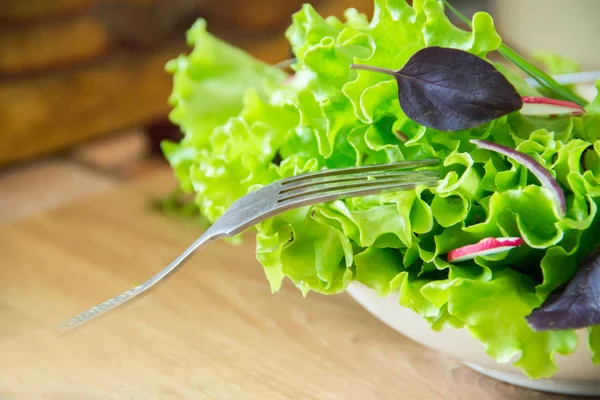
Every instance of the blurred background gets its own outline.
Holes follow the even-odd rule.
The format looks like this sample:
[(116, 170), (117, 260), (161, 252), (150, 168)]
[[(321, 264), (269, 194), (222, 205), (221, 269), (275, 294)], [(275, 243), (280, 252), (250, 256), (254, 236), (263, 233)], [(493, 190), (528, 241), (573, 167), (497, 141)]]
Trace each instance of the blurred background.
[[(179, 138), (179, 131), (168, 122), (169, 107), (167, 100), (171, 90), (171, 76), (164, 71), (165, 62), (187, 51), (184, 33), (198, 16), (206, 18), (211, 32), (272, 64), (289, 58), (289, 48), (283, 34), (290, 21), (290, 16), (305, 2), (311, 3), (323, 15), (341, 16), (345, 8), (352, 7), (371, 15), (373, 0), (6, 0), (0, 0), (0, 223), (9, 222), (40, 210), (75, 200), (165, 167), (158, 145), (163, 138)], [(469, 16), (479, 10), (491, 12), (506, 42), (525, 54), (540, 50), (559, 52), (576, 60), (584, 70), (600, 69), (600, 55), (594, 42), (599, 36), (600, 0), (453, 0), (454, 5)]]

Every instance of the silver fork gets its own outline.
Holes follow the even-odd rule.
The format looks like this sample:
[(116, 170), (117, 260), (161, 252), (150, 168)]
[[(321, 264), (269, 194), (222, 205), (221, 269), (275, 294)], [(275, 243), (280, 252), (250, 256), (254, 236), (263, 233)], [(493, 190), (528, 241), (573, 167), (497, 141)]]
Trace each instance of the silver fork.
[(325, 170), (302, 174), (271, 183), (236, 200), (216, 222), (212, 225), (189, 247), (165, 268), (145, 282), (115, 297), (93, 307), (67, 320), (62, 326), (63, 332), (72, 329), (130, 300), (146, 291), (164, 279), (182, 265), (202, 245), (220, 238), (235, 236), (258, 223), (276, 215), (292, 209), (348, 198), (412, 189), (419, 185), (434, 186), (438, 184), (439, 172), (430, 170), (405, 171), (406, 169), (430, 166), (440, 163), (436, 158), (422, 160)]

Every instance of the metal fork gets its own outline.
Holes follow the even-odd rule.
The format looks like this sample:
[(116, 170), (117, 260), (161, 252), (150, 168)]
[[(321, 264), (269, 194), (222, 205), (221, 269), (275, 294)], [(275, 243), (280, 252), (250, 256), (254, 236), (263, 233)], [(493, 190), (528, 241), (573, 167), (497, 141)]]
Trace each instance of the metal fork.
[(117, 296), (91, 308), (67, 320), (62, 326), (63, 331), (72, 329), (130, 300), (146, 291), (164, 279), (184, 263), (202, 245), (220, 238), (235, 236), (258, 223), (276, 215), (292, 209), (348, 198), (412, 189), (419, 185), (434, 186), (438, 184), (439, 172), (431, 170), (404, 171), (408, 169), (430, 166), (440, 163), (437, 159), (421, 160), (324, 170), (294, 176), (272, 183), (250, 193), (235, 201), (217, 221), (212, 225), (189, 247), (165, 268), (147, 281)]

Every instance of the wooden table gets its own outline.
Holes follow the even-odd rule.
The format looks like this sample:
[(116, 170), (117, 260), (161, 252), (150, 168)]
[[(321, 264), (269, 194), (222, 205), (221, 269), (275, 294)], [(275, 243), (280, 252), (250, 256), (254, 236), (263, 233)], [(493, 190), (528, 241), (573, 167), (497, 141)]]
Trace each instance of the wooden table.
[(373, 11), (373, 0), (69, 0), (0, 0), (0, 166), (9, 165), (45, 155), (61, 153), (76, 145), (131, 128), (145, 128), (161, 139), (171, 136), (174, 127), (169, 124), (169, 129), (156, 129), (165, 125), (171, 108), (168, 99), (172, 91), (173, 76), (165, 71), (165, 64), (183, 53), (189, 53), (185, 33), (199, 16), (205, 18), (211, 33), (268, 63), (277, 63), (290, 57), (290, 45), (285, 36), (292, 14), (298, 11), (305, 2), (311, 3), (322, 16), (334, 15), (342, 19), (344, 9), (352, 7), (369, 14)]
[(0, 229), (0, 400), (219, 399), (357, 399), (464, 400), (507, 399), (566, 399), (517, 388), (481, 376), (455, 361), (417, 345), (383, 325), (345, 295), (330, 297), (310, 294), (305, 298), (288, 283), (278, 294), (271, 294), (262, 270), (254, 256), (251, 236), (240, 248), (219, 241), (204, 249), (171, 279), (140, 300), (108, 314), (64, 336), (56, 335), (55, 327), (65, 319), (145, 279), (165, 265), (200, 234), (198, 226), (156, 213), (147, 206), (151, 197), (168, 193), (175, 185), (168, 170), (116, 190)]

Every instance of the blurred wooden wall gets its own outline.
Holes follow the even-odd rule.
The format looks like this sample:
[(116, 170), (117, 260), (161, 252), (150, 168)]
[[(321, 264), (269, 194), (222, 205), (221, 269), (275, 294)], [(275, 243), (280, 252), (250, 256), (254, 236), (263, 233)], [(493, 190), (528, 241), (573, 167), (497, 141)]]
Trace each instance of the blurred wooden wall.
[(288, 58), (289, 48), (283, 34), (290, 21), (291, 14), (299, 9), (304, 2), (312, 3), (323, 15), (341, 15), (346, 8), (353, 7), (370, 14), (373, 0), (51, 0), (0, 0), (0, 166), (67, 149), (75, 144), (132, 127), (143, 126), (164, 126), (169, 110), (167, 99), (171, 90), (171, 76), (164, 71), (165, 62), (187, 51), (184, 34), (196, 18), (201, 16), (207, 19), (210, 31), (266, 61), (274, 63)]

